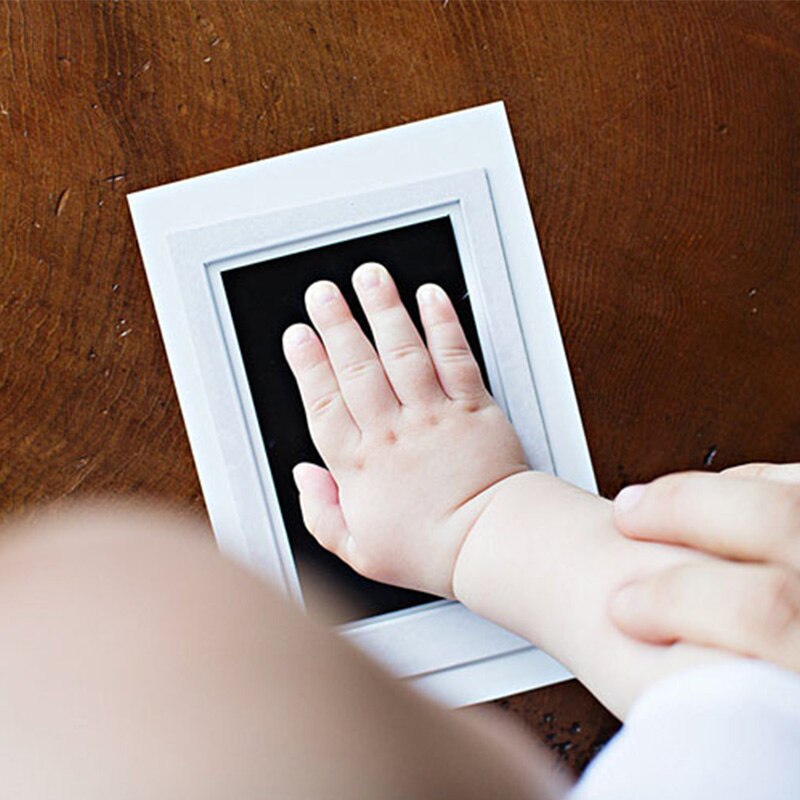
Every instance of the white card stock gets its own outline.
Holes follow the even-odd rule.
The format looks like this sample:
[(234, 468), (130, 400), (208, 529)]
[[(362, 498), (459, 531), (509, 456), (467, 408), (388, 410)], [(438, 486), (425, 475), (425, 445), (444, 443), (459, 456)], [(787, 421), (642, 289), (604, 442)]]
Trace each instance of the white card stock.
[(476, 616), (457, 603), (372, 584), (323, 552), (302, 528), (290, 481), (293, 462), (314, 457), (288, 370), (279, 355), (282, 330), (302, 317), (302, 292), (315, 278), (329, 277), (341, 283), (363, 259), (386, 263), (406, 297), (420, 284), (432, 279), (448, 287), (481, 361), (493, 395), (511, 417), (532, 467), (553, 473), (589, 491), (596, 491), (591, 463), (530, 212), (503, 103), (493, 103), (260, 161), (132, 194), (129, 203), (170, 364), (211, 521), (221, 549), (267, 578), (300, 603), (313, 601), (306, 587), (316, 578), (345, 596), (339, 630), (399, 676), (447, 703), (459, 705), (483, 701), (566, 679), (567, 670), (520, 638)]

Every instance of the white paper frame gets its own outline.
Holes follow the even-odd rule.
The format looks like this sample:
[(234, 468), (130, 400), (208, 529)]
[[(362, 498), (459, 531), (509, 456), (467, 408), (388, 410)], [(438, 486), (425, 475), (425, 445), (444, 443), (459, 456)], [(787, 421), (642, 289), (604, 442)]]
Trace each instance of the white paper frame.
[[(266, 461), (220, 281), (220, 270), (322, 243), (445, 215), (451, 216), (493, 391), (511, 414), (532, 464), (594, 491), (594, 479), (560, 337), (503, 106), (497, 103), (282, 156), (130, 195), (129, 200), (175, 382), (212, 523), (221, 548), (298, 596), (297, 578), (280, 519)], [(343, 633), (406, 679), (453, 705), (482, 701), (569, 677), (563, 668), (519, 638), (466, 611), (461, 605), (442, 601), (346, 626)]]

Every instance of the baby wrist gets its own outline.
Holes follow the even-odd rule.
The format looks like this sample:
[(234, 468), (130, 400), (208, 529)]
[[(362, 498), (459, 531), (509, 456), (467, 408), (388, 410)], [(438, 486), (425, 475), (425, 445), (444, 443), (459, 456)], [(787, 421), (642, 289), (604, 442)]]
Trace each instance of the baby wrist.
[(481, 599), (485, 593), (494, 593), (498, 589), (494, 579), (503, 578), (497, 571), (499, 547), (498, 536), (502, 536), (504, 529), (496, 523), (505, 519), (516, 503), (513, 498), (517, 497), (535, 473), (531, 471), (524, 471), (505, 478), (484, 492), (481, 498), (483, 504), (463, 537), (453, 562), (451, 582), (452, 595), (456, 600), (477, 611), (482, 604)]

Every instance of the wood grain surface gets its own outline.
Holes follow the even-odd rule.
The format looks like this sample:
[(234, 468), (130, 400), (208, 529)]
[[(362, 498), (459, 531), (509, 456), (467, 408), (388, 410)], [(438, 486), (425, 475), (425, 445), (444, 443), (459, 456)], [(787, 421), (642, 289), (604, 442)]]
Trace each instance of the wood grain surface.
[[(126, 192), (489, 101), (506, 101), (601, 489), (611, 496), (625, 484), (679, 468), (717, 468), (750, 459), (800, 460), (800, 3), (649, 3), (387, 2), (3, 2), (0, 6), (0, 504), (6, 513), (62, 497), (111, 492), (160, 497), (202, 510), (202, 500), (126, 205)], [(502, 702), (579, 770), (616, 724), (573, 682)]]

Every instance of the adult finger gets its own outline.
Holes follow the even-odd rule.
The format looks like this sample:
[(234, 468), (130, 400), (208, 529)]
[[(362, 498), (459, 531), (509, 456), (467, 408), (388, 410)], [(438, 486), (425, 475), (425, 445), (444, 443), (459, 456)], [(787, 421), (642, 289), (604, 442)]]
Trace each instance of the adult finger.
[(767, 660), (800, 671), (800, 575), (792, 570), (772, 566), (712, 560), (695, 564), (685, 564), (669, 568), (621, 588), (610, 598), (609, 613), (614, 623), (626, 634), (647, 642), (666, 644), (680, 641), (714, 647)]
[(703, 473), (676, 473), (656, 480), (649, 484), (627, 487), (617, 497), (614, 504), (615, 524), (624, 533), (633, 538), (661, 541), (688, 546), (728, 558), (761, 561), (773, 561), (800, 569), (800, 485), (771, 481), (762, 481)]
[(800, 463), (775, 464), (769, 463), (749, 463), (728, 468), (722, 471), (721, 474), (731, 477), (769, 480), (796, 484), (800, 484)]

